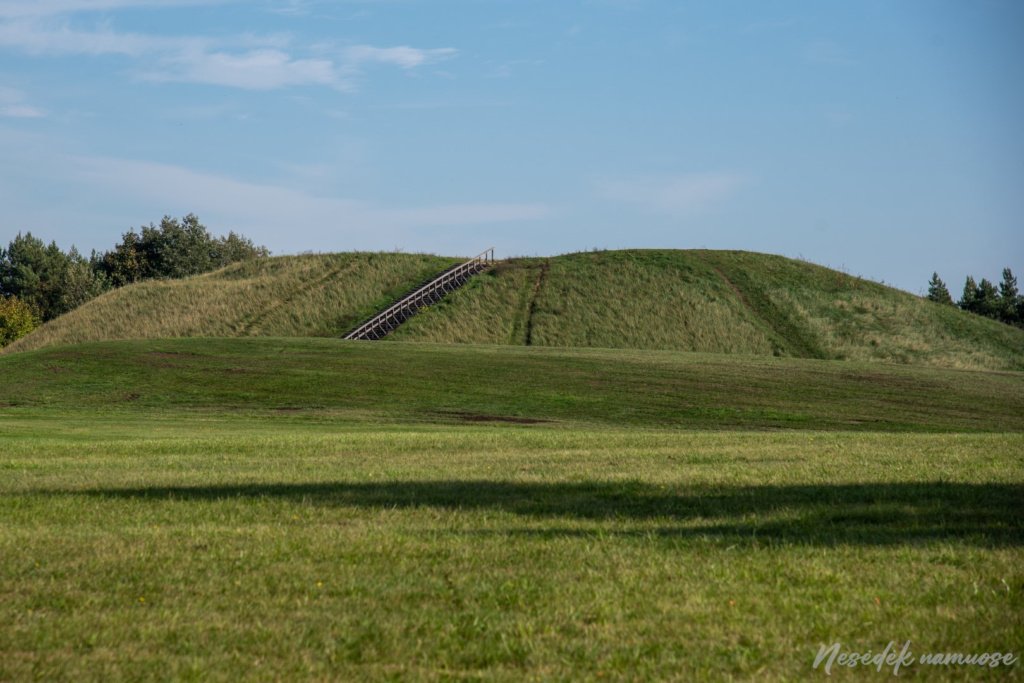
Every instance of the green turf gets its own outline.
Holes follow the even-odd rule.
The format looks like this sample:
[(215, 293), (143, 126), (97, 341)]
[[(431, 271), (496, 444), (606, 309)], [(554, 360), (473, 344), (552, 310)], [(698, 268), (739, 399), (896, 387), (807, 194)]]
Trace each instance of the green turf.
[(334, 340), (249, 338), (104, 342), (14, 354), (0, 358), (4, 389), (0, 404), (15, 408), (41, 406), (51, 410), (136, 410), (144, 408), (231, 409), (454, 423), (469, 421), (538, 420), (558, 423), (686, 428), (782, 428), (891, 431), (1024, 431), (1024, 374), (1012, 372), (970, 371), (881, 364), (671, 352), (352, 342)]
[[(0, 680), (798, 680), (825, 676), (810, 666), (822, 643), (876, 651), (892, 640), (912, 640), (914, 651), (1018, 652), (1024, 639), (1024, 390), (1024, 375), (863, 363), (658, 352), (362, 343), (297, 339), (179, 340), (64, 346), (0, 358)], [(900, 675), (935, 680), (1020, 679), (1020, 664), (1009, 670), (909, 667)]]
[(1020, 458), (1024, 437), (1017, 435), (697, 432), (508, 426), (381, 426), (216, 414), (200, 418), (161, 411), (133, 416), (3, 417), (0, 505), (0, 679), (5, 680), (340, 680), (719, 680), (732, 677), (787, 681), (809, 677), (818, 645), (839, 640), (851, 648), (878, 650), (891, 639), (912, 639), (916, 650), (1019, 651), (1024, 633), (1021, 507), (1024, 489)]

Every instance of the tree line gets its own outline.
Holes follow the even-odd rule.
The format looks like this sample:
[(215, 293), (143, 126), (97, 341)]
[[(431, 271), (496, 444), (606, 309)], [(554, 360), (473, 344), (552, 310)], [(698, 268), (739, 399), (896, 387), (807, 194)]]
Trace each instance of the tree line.
[(179, 219), (165, 216), (158, 225), (150, 224), (123, 234), (121, 241), (108, 251), (95, 252), (87, 259), (73, 246), (65, 253), (53, 242), (47, 243), (28, 232), (17, 235), (6, 248), (0, 247), (0, 347), (26, 334), (39, 325), (73, 309), (108, 290), (144, 280), (180, 278), (210, 271), (238, 261), (268, 256), (269, 250), (234, 232), (215, 238), (193, 213)]
[(929, 284), (927, 298), (938, 303), (959, 307), (960, 309), (988, 317), (1008, 324), (1024, 327), (1024, 297), (1019, 293), (1017, 281), (1010, 268), (1004, 268), (1002, 272), (1002, 281), (997, 286), (983, 277), (978, 283), (972, 276), (967, 276), (961, 298), (955, 303), (948, 289), (938, 274), (934, 272)]

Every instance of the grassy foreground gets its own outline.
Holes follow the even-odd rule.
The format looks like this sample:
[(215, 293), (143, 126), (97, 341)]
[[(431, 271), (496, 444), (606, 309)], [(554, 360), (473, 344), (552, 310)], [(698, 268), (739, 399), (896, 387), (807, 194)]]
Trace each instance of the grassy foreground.
[[(62, 348), (0, 357), (0, 680), (688, 680), (825, 678), (811, 667), (819, 646), (839, 641), (851, 651), (880, 650), (891, 640), (911, 640), (913, 651), (1017, 652), (1024, 642), (1024, 433), (1022, 375), (863, 364), (665, 353), (459, 347), (268, 339), (125, 342)], [(1020, 679), (1021, 664), (1009, 669), (909, 666), (900, 675), (931, 680)], [(385, 367), (402, 379), (388, 383)]]
[[(1020, 651), (1024, 630), (1022, 435), (907, 435), (803, 432), (773, 434), (570, 429), (531, 426), (391, 427), (211, 416), (198, 421), (164, 413), (147, 417), (3, 418), (0, 493), (0, 680), (97, 680), (180, 679), (509, 680), (706, 680), (732, 677), (789, 680), (808, 677), (818, 645), (840, 641), (851, 648), (880, 650), (889, 640), (912, 640), (915, 651)], [(979, 671), (909, 669), (904, 672), (956, 680)]]

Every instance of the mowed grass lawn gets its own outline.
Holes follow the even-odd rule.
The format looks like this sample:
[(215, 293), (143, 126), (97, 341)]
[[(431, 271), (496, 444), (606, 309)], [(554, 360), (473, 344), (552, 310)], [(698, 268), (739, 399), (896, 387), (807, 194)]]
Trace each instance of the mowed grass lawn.
[[(546, 351), (341, 344), (347, 356), (329, 383), (328, 342), (188, 340), (79, 347), (0, 358), (0, 680), (279, 680), (688, 680), (825, 678), (811, 666), (820, 645), (838, 641), (851, 650), (880, 650), (891, 640), (912, 641), (912, 651), (1021, 652), (1024, 641), (1024, 438), (1019, 411), (1021, 375), (926, 371), (808, 361), (743, 361), (726, 373), (722, 357), (658, 354), (560, 356)], [(547, 372), (534, 383), (522, 376), (512, 397), (477, 389), (485, 414), (469, 413), (448, 392), (478, 384), (473, 365)], [(665, 396), (680, 397), (698, 368), (705, 367), (720, 407), (675, 415)], [(923, 409), (884, 421), (884, 404), (946, 382), (964, 391), (937, 398), (934, 424)], [(1020, 663), (1010, 669), (909, 666), (900, 676), (932, 679), (1021, 678)], [(366, 374), (387, 360), (408, 379), (405, 387), (387, 387), (391, 407), (373, 404)], [(832, 389), (799, 402), (797, 382), (825, 374)], [(632, 393), (646, 372), (662, 379), (653, 400)], [(424, 382), (427, 367), (457, 371), (458, 380)], [(245, 383), (219, 367), (242, 368), (246, 358), (254, 374)], [(323, 389), (317, 402), (300, 390), (302, 378)], [(610, 408), (614, 396), (633, 397), (631, 411)], [(1001, 407), (970, 407), (986, 390)], [(762, 393), (728, 391), (744, 378)], [(774, 395), (781, 406), (774, 414), (757, 403)], [(887, 430), (864, 430), (869, 418)]]

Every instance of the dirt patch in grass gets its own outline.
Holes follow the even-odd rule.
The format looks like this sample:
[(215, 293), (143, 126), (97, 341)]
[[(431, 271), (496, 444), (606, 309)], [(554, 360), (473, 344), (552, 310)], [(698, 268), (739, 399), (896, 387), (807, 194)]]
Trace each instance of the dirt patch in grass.
[(61, 361), (65, 360), (72, 361), (77, 361), (82, 359), (85, 355), (85, 354), (79, 351), (56, 351), (58, 352), (53, 352), (47, 357), (53, 361)]
[(512, 416), (505, 416), (481, 414), (468, 412), (441, 412), (440, 414), (448, 417), (452, 417), (467, 422), (494, 422), (520, 424), (531, 424), (550, 423), (550, 420)]
[(178, 351), (151, 351), (146, 354), (151, 357), (162, 358), (168, 358), (172, 359), (187, 356), (197, 357), (201, 355), (194, 352)]

